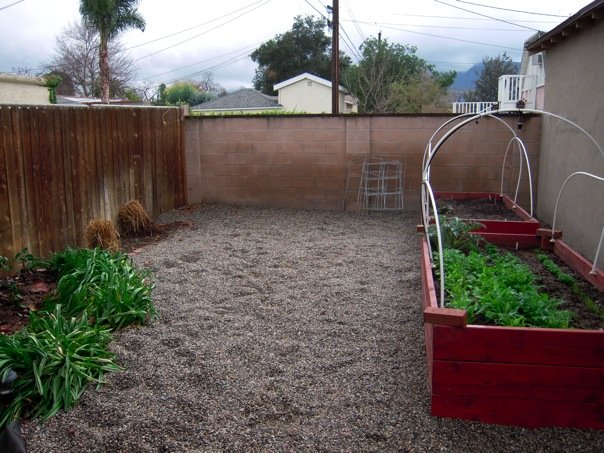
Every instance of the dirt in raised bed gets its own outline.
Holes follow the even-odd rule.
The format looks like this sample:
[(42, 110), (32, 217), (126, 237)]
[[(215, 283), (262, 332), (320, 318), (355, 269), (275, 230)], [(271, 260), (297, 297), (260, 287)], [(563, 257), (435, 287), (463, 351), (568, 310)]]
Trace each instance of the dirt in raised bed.
[[(578, 273), (570, 268), (560, 259), (554, 254), (550, 252), (541, 250), (519, 250), (514, 253), (521, 259), (530, 266), (538, 281), (544, 291), (551, 296), (562, 301), (561, 308), (567, 310), (571, 310), (574, 314), (569, 327), (580, 329), (590, 329), (599, 330), (604, 329), (604, 320), (601, 315), (604, 311), (604, 293), (600, 291), (588, 282)], [(538, 258), (539, 252), (544, 254), (557, 264), (560, 269), (566, 273), (571, 275), (575, 278), (577, 285), (585, 295), (591, 299), (597, 308), (599, 306), (600, 316), (586, 305), (585, 301), (579, 296), (567, 285), (561, 282), (545, 268)]]
[(484, 198), (461, 200), (456, 200), (444, 198), (437, 200), (437, 207), (439, 212), (448, 216), (466, 219), (504, 220), (511, 221), (523, 220), (516, 215), (513, 211), (506, 207), (502, 200), (498, 198), (488, 199), (490, 198)]

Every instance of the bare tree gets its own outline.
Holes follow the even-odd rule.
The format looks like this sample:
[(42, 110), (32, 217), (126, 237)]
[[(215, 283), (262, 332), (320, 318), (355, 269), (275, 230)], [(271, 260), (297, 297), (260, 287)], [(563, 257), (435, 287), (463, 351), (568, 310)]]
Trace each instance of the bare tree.
[[(101, 88), (99, 69), (99, 35), (94, 28), (85, 26), (81, 21), (69, 24), (56, 39), (55, 54), (49, 63), (45, 65), (46, 72), (60, 75), (64, 81), (69, 79), (73, 88), (71, 93), (63, 87), (59, 87), (59, 94), (85, 96), (83, 97), (100, 96)], [(110, 50), (110, 56), (112, 71), (110, 79), (111, 92), (117, 96), (122, 96), (135, 79), (135, 68), (133, 62), (126, 54), (121, 44), (116, 40), (109, 42)]]

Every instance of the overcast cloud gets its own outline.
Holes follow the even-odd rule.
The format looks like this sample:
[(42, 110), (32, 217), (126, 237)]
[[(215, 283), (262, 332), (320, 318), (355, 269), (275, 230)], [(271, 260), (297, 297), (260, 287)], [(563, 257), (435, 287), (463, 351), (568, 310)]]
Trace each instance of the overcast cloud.
[[(138, 6), (147, 23), (145, 32), (134, 30), (122, 35), (121, 40), (137, 64), (139, 80), (152, 84), (169, 83), (179, 79), (200, 78), (206, 73), (212, 73), (214, 80), (229, 91), (243, 87), (251, 87), (256, 66), (249, 57), (254, 48), (277, 35), (290, 30), (296, 15), (328, 15), (325, 6), (332, 3), (321, 0), (239, 0), (217, 1), (185, 0), (142, 0)], [(548, 31), (586, 5), (589, 1), (560, 0), (508, 1), (486, 0), (421, 0), (412, 1), (390, 0), (340, 0), (340, 18), (342, 27), (340, 49), (352, 57), (364, 39), (381, 33), (390, 43), (410, 44), (418, 48), (417, 54), (441, 70), (464, 71), (487, 56), (495, 57), (505, 52), (519, 62), (524, 41), (537, 30)], [(13, 72), (17, 68), (37, 69), (51, 59), (57, 36), (66, 25), (79, 19), (79, 0), (22, 0), (12, 6), (17, 0), (0, 0), (0, 72)], [(477, 6), (478, 4), (523, 11), (517, 12)], [(552, 16), (528, 14), (530, 11)], [(488, 19), (484, 14), (501, 20)]]

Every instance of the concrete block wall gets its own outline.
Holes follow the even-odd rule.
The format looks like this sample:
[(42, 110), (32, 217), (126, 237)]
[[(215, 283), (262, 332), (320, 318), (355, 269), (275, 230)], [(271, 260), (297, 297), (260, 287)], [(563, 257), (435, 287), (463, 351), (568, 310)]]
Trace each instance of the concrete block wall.
[[(424, 150), (433, 132), (451, 116), (444, 115), (404, 116), (348, 116), (309, 115), (305, 116), (229, 117), (190, 117), (185, 122), (185, 142), (189, 203), (217, 203), (309, 209), (355, 209), (362, 160), (369, 156), (378, 156), (404, 163), (404, 208), (418, 209), (421, 181), (421, 167)], [(502, 159), (512, 134), (500, 121), (484, 118), (477, 124), (470, 124), (449, 139), (433, 161), (431, 180), (436, 191), (499, 191)], [(540, 120), (536, 117), (525, 117), (522, 130), (517, 131), (515, 117), (504, 119), (520, 136), (529, 150), (532, 170), (536, 172), (538, 156)], [(528, 199), (523, 192), (521, 199)]]

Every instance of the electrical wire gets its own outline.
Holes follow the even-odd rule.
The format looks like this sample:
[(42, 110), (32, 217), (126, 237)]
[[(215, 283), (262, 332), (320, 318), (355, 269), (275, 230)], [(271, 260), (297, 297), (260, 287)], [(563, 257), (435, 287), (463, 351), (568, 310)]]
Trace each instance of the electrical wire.
[(16, 5), (24, 1), (25, 0), (19, 0), (17, 1), (2, 7), (0, 7), (0, 11), (4, 10), (8, 8)]
[(244, 51), (246, 54), (258, 48), (262, 43), (262, 42), (252, 45), (237, 49), (233, 51), (202, 60), (183, 66), (167, 71), (142, 78), (140, 80), (147, 80), (159, 77), (170, 73), (179, 71), (183, 69), (189, 68), (200, 64), (209, 62), (213, 60)]
[(444, 2), (440, 0), (435, 0), (435, 2), (454, 8), (467, 12), (498, 21), (533, 31), (537, 32), (538, 30), (534, 28), (522, 25), (494, 17), (490, 16), (470, 10), (454, 5)]
[(567, 18), (567, 16), (551, 14), (534, 12), (525, 11), (506, 8), (476, 3), (462, 0), (456, 0), (457, 2), (462, 3), (469, 4), (475, 6), (500, 10), (519, 13), (526, 14), (544, 16), (564, 18)]
[(190, 41), (201, 36), (219, 28), (224, 25), (233, 21), (269, 3), (272, 0), (263, 0), (265, 2), (245, 12), (240, 14), (229, 20), (198, 34), (169, 46), (158, 50), (133, 60), (135, 62), (149, 57), (173, 48)]
[[(472, 17), (443, 16), (437, 15), (432, 15), (416, 14), (406, 13), (388, 12), (383, 14), (390, 16), (395, 16), (418, 17), (426, 18), (449, 19), (459, 20), (480, 21), (486, 21), (491, 19)], [(515, 22), (522, 23), (528, 23), (551, 24), (558, 24), (560, 21), (552, 21), (530, 20), (518, 20)], [(375, 11), (371, 11), (371, 13), (376, 13)]]
[(445, 36), (438, 35), (426, 33), (410, 30), (405, 29), (386, 26), (382, 24), (377, 24), (375, 23), (371, 25), (381, 26), (394, 30), (399, 31), (426, 36), (434, 37), (438, 38), (451, 40), (486, 46), (514, 50), (523, 50), (519, 48), (510, 47), (493, 44), (480, 42)]
[[(513, 29), (487, 28), (468, 27), (452, 26), (425, 25), (411, 24), (389, 23), (376, 23), (359, 21), (358, 23), (365, 24), (380, 24), (392, 26), (414, 27), (427, 28), (454, 29), (464, 30), (487, 31), (510, 32), (526, 32), (525, 30)], [(349, 22), (348, 19), (344, 21)]]
[(261, 3), (266, 0), (258, 0), (238, 9), (221, 16), (208, 21), (176, 32), (145, 42), (135, 45), (125, 49), (126, 51), (134, 49), (139, 47), (166, 39), (186, 32), (212, 23), (229, 16), (237, 13), (256, 4)]

